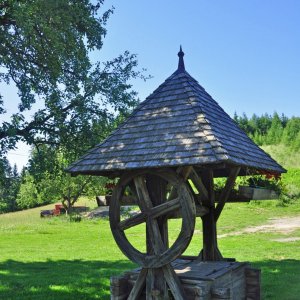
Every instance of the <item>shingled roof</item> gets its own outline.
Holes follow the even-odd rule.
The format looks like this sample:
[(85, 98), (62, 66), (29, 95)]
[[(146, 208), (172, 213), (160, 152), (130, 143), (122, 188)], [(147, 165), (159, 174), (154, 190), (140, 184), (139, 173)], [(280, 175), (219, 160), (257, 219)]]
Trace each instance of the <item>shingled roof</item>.
[(178, 68), (174, 73), (137, 107), (128, 119), (104, 141), (89, 151), (77, 161), (70, 165), (67, 171), (74, 174), (90, 174), (107, 175), (113, 172), (135, 169), (170, 167), (192, 165), (196, 166), (224, 164), (229, 165), (239, 165), (245, 170), (260, 170), (275, 173), (286, 172), (280, 165), (254, 143), (237, 125), (230, 117), (193, 77), (186, 72), (183, 59), (184, 54), (180, 47)]

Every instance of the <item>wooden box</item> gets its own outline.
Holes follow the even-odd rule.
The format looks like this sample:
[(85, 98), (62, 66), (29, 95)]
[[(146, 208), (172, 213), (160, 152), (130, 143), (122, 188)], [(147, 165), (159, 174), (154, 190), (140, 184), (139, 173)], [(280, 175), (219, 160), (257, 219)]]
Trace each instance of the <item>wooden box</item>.
[(278, 194), (274, 191), (269, 189), (263, 188), (252, 187), (246, 186), (239, 186), (239, 195), (244, 197), (250, 200), (265, 200), (278, 199)]
[[(196, 260), (190, 260), (176, 259), (172, 265), (183, 286), (186, 296), (186, 300), (209, 300), (226, 299), (234, 300), (251, 299), (260, 300), (260, 270), (252, 269), (248, 263), (244, 262), (230, 262), (226, 261), (210, 262), (204, 262)], [(124, 274), (124, 275), (111, 278), (111, 300), (126, 300), (138, 276), (139, 269), (135, 269)], [(144, 293), (139, 299), (146, 299)], [(170, 294), (170, 299), (174, 298)]]

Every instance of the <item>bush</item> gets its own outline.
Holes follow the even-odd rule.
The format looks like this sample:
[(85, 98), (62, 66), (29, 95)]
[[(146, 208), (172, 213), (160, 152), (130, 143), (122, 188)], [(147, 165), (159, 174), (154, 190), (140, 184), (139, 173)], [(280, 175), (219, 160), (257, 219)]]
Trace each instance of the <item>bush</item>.
[(17, 206), (21, 209), (31, 208), (42, 205), (43, 204), (36, 188), (33, 177), (31, 175), (27, 174), (26, 174), (23, 180), (23, 184), (22, 182), (20, 188), (17, 198)]

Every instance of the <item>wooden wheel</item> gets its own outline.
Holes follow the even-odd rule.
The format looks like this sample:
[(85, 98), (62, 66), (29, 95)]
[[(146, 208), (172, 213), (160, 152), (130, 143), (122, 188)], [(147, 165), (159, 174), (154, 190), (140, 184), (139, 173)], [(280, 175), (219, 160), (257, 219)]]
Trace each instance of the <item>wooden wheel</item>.
[[(182, 254), (190, 242), (194, 231), (196, 214), (195, 203), (187, 185), (182, 178), (170, 169), (169, 171), (143, 171), (124, 174), (120, 179), (116, 187), (113, 192), (109, 212), (111, 230), (118, 246), (127, 257), (141, 266), (145, 268), (159, 268), (166, 265), (174, 260)], [(167, 218), (168, 214), (180, 210), (182, 218), (182, 224), (180, 232), (174, 244), (169, 248), (163, 240), (158, 223), (158, 218)], [(148, 243), (152, 244), (153, 253), (143, 253), (136, 249), (128, 240), (125, 234), (125, 230), (142, 223), (146, 223)], [(172, 190), (164, 203), (157, 205), (153, 205), (156, 199), (151, 199), (149, 189), (149, 184), (147, 188), (147, 176), (156, 176), (165, 181)], [(141, 211), (140, 213), (125, 220), (121, 221), (120, 214), (120, 203), (125, 191), (130, 186), (135, 190), (137, 203)]]

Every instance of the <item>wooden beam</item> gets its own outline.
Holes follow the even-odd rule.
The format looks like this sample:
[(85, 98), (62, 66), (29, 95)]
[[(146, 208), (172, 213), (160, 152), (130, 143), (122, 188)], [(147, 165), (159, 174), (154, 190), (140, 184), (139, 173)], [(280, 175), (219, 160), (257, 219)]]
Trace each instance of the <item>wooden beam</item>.
[(176, 173), (180, 175), (184, 180), (185, 181), (187, 180), (190, 174), (193, 169), (193, 167), (191, 166), (188, 166), (184, 167), (178, 167), (176, 171)]
[[(207, 207), (199, 205), (197, 205), (195, 206), (196, 210), (196, 215), (197, 217), (201, 217), (209, 213), (209, 209)], [(170, 219), (175, 219), (182, 218), (182, 214), (180, 210), (178, 210), (173, 212), (172, 212), (167, 215), (167, 218)]]
[(235, 167), (230, 170), (230, 173), (227, 179), (225, 186), (222, 191), (219, 199), (218, 204), (214, 213), (215, 221), (216, 223), (224, 207), (226, 202), (229, 197), (230, 193), (233, 188), (237, 177), (240, 171), (240, 167)]
[[(192, 171), (193, 167), (192, 166), (188, 166), (186, 167), (178, 167), (176, 171), (176, 173), (180, 175), (183, 179), (185, 182), (189, 176), (191, 171)], [(170, 200), (171, 200), (176, 197), (177, 197), (176, 191), (177, 190), (173, 187), (168, 198)]]
[(204, 184), (203, 183), (201, 178), (199, 177), (194, 168), (193, 167), (189, 175), (189, 179), (192, 181), (199, 193), (200, 199), (201, 201), (206, 202), (208, 201), (208, 192)]
[(170, 264), (168, 264), (162, 268), (163, 270), (164, 276), (170, 289), (173, 296), (175, 300), (185, 300), (186, 298), (186, 296), (182, 285), (179, 278), (178, 277)]
[(148, 272), (148, 270), (144, 268), (142, 268), (134, 285), (127, 299), (130, 300), (134, 300), (139, 299), (140, 296), (145, 286), (146, 277)]

